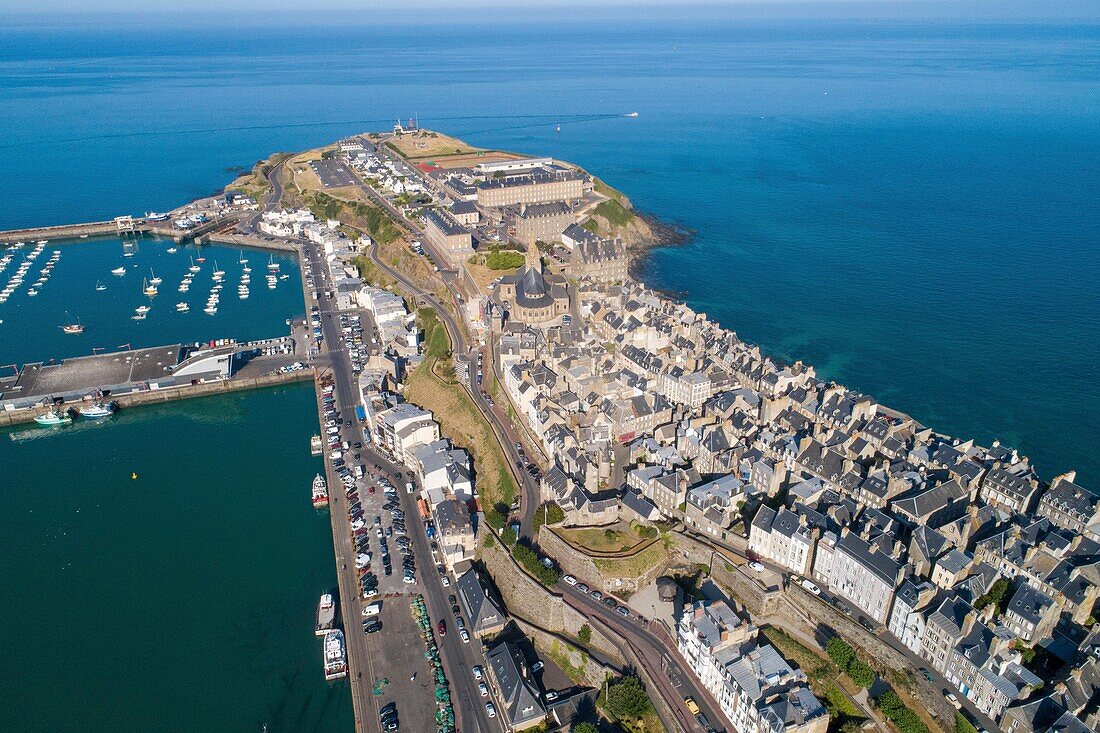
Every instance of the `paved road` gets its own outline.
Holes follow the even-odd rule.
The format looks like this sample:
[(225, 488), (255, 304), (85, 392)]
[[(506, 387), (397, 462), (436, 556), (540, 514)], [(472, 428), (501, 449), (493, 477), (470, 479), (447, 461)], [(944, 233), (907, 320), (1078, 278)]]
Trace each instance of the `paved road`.
[[(358, 627), (361, 611), (357, 572), (354, 567), (354, 545), (347, 521), (346, 499), (342, 494), (339, 481), (327, 466), (330, 478), (333, 524), (343, 615), (347, 622), (348, 643), (353, 699), (359, 698), (356, 708), (357, 730), (373, 730), (378, 729), (377, 702), (370, 691), (371, 681), (377, 676), (371, 665), (377, 655), (373, 645), (382, 643), (419, 644), (419, 639), (386, 639), (386, 634), (364, 635)], [(398, 491), (417, 559), (418, 587), (423, 594), (434, 626), (440, 618), (446, 618), (450, 628), (454, 621), (441, 580), (435, 569), (424, 528), (412, 520), (419, 515), (413, 499), (403, 488), (409, 478), (401, 467), (395, 465), (368, 445), (360, 453), (390, 479)], [(455, 627), (453, 633), (438, 639), (444, 669), (450, 683), (455, 705), (456, 723), (460, 730), (489, 733), (499, 729), (490, 725), (470, 670), (473, 664), (485, 664), (479, 658), (480, 644), (462, 644)], [(324, 334), (324, 352), (328, 357), (337, 400), (343, 415), (351, 415), (359, 401), (357, 386), (334, 312), (335, 303), (323, 297), (320, 304), (322, 329)], [(315, 281), (319, 286), (327, 280), (328, 275), (314, 245), (306, 245), (306, 255), (310, 261)], [(354, 422), (352, 428), (343, 428), (342, 439), (351, 442), (362, 439), (361, 427)], [(432, 701), (398, 701), (398, 706), (422, 704), (430, 705)]]
[(675, 640), (663, 632), (659, 622), (642, 623), (635, 615), (626, 619), (608, 607), (561, 581), (557, 587), (567, 603), (590, 619), (595, 619), (627, 642), (658, 687), (656, 691), (672, 710), (675, 719), (670, 721), (662, 715), (662, 721), (668, 730), (681, 730), (703, 733), (704, 729), (694, 718), (684, 703), (684, 698), (690, 696), (695, 699), (712, 725), (722, 731), (723, 716), (717, 713), (718, 706), (693, 675), (685, 668), (676, 651)]

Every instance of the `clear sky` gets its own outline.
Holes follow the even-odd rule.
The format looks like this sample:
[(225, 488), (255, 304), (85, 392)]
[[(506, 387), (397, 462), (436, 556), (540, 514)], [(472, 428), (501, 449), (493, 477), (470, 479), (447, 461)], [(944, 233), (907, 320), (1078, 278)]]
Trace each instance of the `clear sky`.
[(530, 18), (532, 10), (541, 14), (584, 16), (631, 12), (640, 16), (672, 14), (704, 17), (715, 15), (726, 17), (858, 17), (967, 17), (992, 19), (1100, 18), (1100, 2), (1093, 0), (588, 0), (386, 0), (268, 0), (33, 0), (0, 0), (0, 21), (5, 13), (15, 15), (78, 15), (123, 13), (128, 14), (168, 14), (175, 17), (217, 14), (250, 14), (254, 16), (278, 13), (313, 15), (317, 13), (354, 13), (356, 17), (379, 19), (406, 17), (413, 14), (434, 16), (442, 10), (441, 20), (468, 15)]

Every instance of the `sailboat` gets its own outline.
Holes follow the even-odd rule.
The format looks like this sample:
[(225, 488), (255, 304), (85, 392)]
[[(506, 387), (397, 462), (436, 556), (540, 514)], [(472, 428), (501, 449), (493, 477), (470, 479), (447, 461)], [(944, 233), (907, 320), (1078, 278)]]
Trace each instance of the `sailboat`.
[(151, 267), (150, 271), (151, 275), (149, 282), (153, 285), (158, 285), (162, 283), (162, 279), (156, 276)]
[(157, 295), (158, 291), (155, 285), (149, 284), (147, 280), (143, 279), (143, 292), (146, 296), (153, 297)]
[(195, 264), (195, 261), (193, 257), (191, 257), (191, 264), (189, 268), (189, 272), (193, 273), (197, 273), (201, 270), (200, 266)]
[(276, 272), (280, 269), (280, 265), (274, 261), (273, 256), (271, 254), (267, 269), (272, 273)]
[(97, 280), (97, 283), (95, 289), (97, 291), (105, 291), (108, 287), (100, 281)]
[(243, 250), (241, 250), (239, 256), (239, 264), (244, 265), (248, 263), (248, 259), (243, 257)]
[[(64, 325), (60, 326), (64, 333), (74, 335), (82, 334), (85, 329), (78, 319), (75, 321), (71, 321)], [(70, 318), (66, 310), (66, 319)]]

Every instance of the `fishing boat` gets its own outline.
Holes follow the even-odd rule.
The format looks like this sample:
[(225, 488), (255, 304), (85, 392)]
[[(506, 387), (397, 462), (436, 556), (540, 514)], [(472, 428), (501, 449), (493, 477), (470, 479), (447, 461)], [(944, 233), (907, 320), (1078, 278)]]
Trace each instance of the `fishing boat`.
[(81, 323), (73, 323), (71, 324), (62, 325), (61, 328), (65, 334), (75, 335), (84, 334), (85, 328)]
[(166, 220), (170, 217), (167, 213), (153, 212), (146, 212), (144, 218), (148, 221), (162, 221)]
[(107, 286), (101, 282), (97, 280), (97, 283), (95, 289), (97, 291), (103, 291), (107, 290)]
[(271, 272), (276, 272), (280, 269), (280, 265), (274, 261), (273, 256), (271, 254), (267, 269)]
[(114, 413), (116, 406), (115, 401), (109, 401), (105, 403), (98, 400), (91, 404), (82, 406), (78, 410), (79, 415), (84, 418), (95, 419), (109, 417)]
[(324, 669), (325, 679), (329, 681), (345, 677), (347, 673), (347, 664), (344, 634), (339, 628), (325, 632), (323, 645), (324, 653)]
[(126, 274), (126, 267), (119, 267), (111, 270), (111, 274), (118, 276), (122, 276)]
[(56, 408), (40, 415), (36, 415), (34, 419), (37, 424), (44, 426), (55, 426), (68, 424), (72, 424), (72, 418), (68, 409), (63, 410)]
[(325, 593), (320, 598), (317, 613), (317, 622), (315, 632), (317, 636), (322, 636), (332, 629), (335, 621), (335, 613), (336, 609), (333, 596), (329, 593)]
[(143, 278), (143, 293), (149, 297), (153, 297), (157, 295), (158, 291), (155, 285), (149, 283)]
[(315, 477), (312, 484), (312, 501), (313, 507), (319, 509), (328, 506), (329, 500), (326, 484), (324, 477), (318, 473)]
[(175, 305), (177, 312), (189, 312), (189, 304), (186, 302), (180, 302)]

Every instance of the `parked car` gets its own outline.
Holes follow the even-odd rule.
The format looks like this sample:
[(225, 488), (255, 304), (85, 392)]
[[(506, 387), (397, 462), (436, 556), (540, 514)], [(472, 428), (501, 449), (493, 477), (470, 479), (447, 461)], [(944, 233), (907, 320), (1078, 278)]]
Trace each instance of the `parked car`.
[(806, 590), (811, 593), (815, 595), (820, 595), (820, 591), (819, 587), (808, 579), (802, 579), (799, 584)]
[(748, 563), (748, 567), (752, 570), (758, 573), (764, 572), (765, 568), (764, 565), (757, 561), (753, 561)]
[(483, 671), (480, 665), (475, 665), (471, 668), (475, 679), (479, 681), (483, 679)]
[(943, 694), (944, 698), (953, 706), (957, 709), (961, 709), (962, 705), (957, 696), (950, 692), (945, 691)]

